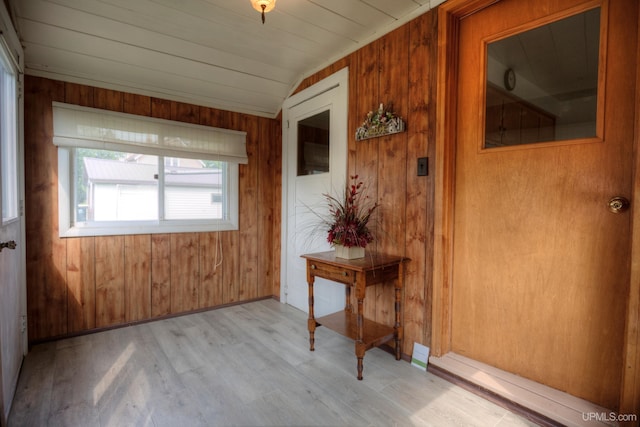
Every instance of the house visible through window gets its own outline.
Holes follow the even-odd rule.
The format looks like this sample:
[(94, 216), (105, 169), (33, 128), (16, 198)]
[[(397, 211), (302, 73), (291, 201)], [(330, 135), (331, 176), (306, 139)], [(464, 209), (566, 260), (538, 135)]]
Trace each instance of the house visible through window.
[[(87, 224), (103, 221), (143, 221), (165, 219), (175, 220), (196, 219), (225, 220), (224, 193), (227, 167), (226, 163), (192, 159), (164, 158), (164, 162), (158, 161), (163, 157), (101, 150), (78, 148), (75, 152), (74, 204), (76, 208), (75, 224)], [(164, 203), (161, 204), (159, 194), (163, 194)], [(166, 165), (159, 169), (158, 164)]]
[[(238, 164), (246, 162), (244, 133), (234, 133), (229, 140), (228, 131), (125, 115), (109, 113), (103, 121), (96, 110), (54, 103), (54, 143), (59, 146), (59, 176), (60, 236), (70, 236), (228, 230), (237, 229), (238, 183)], [(222, 131), (222, 137), (216, 138), (215, 131)], [(220, 139), (223, 147), (215, 146)]]

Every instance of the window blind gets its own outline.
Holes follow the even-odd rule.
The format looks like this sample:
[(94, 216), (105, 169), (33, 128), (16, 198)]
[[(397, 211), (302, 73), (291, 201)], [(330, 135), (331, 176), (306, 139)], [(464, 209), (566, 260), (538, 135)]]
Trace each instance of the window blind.
[(106, 150), (175, 157), (232, 162), (246, 164), (248, 160), (246, 149), (246, 132), (223, 129), (148, 117), (78, 106), (53, 101), (53, 121), (54, 133), (53, 142), (55, 146), (92, 148)]

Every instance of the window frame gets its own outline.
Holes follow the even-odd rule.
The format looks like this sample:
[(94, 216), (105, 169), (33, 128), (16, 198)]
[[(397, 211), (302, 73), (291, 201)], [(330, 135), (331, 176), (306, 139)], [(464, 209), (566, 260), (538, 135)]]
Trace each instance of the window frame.
[[(58, 185), (59, 237), (83, 237), (94, 236), (171, 233), (202, 232), (225, 231), (238, 230), (239, 218), (238, 206), (239, 202), (239, 164), (232, 162), (227, 162), (227, 174), (223, 189), (227, 195), (226, 202), (223, 207), (223, 219), (193, 219), (171, 220), (160, 218), (156, 220), (136, 221), (102, 221), (87, 223), (75, 223), (74, 189), (73, 148), (58, 146)], [(158, 185), (158, 200), (159, 206), (164, 203), (164, 183), (160, 179)], [(158, 161), (160, 171), (164, 162), (164, 158)]]

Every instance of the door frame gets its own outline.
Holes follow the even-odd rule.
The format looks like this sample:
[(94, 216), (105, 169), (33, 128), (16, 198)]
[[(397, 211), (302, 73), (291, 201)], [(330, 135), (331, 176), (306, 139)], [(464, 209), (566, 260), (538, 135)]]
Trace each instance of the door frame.
[[(461, 19), (495, 3), (500, 0), (449, 0), (438, 7), (438, 51), (436, 109), (434, 234), (432, 332), (431, 350), (434, 356), (439, 357), (451, 351), (452, 292), (455, 180), (456, 112), (459, 36), (459, 26)], [(640, 414), (640, 331), (640, 209), (631, 209), (631, 252), (630, 279), (627, 307), (625, 342), (623, 350), (624, 358), (619, 409), (620, 414)], [(636, 122), (633, 141), (634, 154), (632, 175), (633, 187), (632, 203), (640, 203), (640, 108), (635, 109)], [(640, 44), (639, 40), (636, 57), (636, 105), (640, 105)]]
[[(309, 87), (289, 97), (283, 102), (282, 111), (282, 181), (281, 249), (280, 276), (280, 301), (285, 303), (288, 288), (287, 277), (288, 247), (287, 243), (289, 222), (288, 201), (289, 182), (288, 178), (289, 134), (288, 130), (289, 110), (294, 107), (317, 96), (336, 88), (340, 88), (336, 96), (337, 100), (335, 112), (345, 117), (345, 123), (348, 123), (349, 68), (345, 67)], [(347, 143), (348, 126), (344, 130)]]

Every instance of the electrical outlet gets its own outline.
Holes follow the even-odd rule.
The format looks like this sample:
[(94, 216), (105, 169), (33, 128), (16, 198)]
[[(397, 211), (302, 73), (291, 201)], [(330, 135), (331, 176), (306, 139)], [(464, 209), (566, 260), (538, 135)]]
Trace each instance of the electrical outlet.
[(417, 169), (417, 175), (420, 176), (427, 176), (428, 174), (428, 160), (427, 156), (422, 158), (418, 158)]

